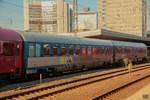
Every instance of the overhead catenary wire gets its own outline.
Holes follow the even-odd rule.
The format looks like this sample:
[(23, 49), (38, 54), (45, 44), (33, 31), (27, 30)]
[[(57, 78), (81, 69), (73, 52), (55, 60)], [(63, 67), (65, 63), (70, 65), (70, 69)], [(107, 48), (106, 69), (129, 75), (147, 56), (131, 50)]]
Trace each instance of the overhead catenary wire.
[[(19, 5), (15, 3), (10, 2), (5, 0), (5, 1), (2, 0), (1, 3), (9, 4), (10, 5), (20, 8), (29, 8), (23, 5)], [(78, 2), (78, 6), (82, 8), (84, 8), (88, 6), (83, 5), (79, 3)], [(69, 2), (70, 4), (72, 0), (68, 0)], [(90, 10), (94, 11), (96, 10), (92, 9)], [(113, 17), (115, 16), (111, 16), (109, 17)], [(109, 16), (108, 14), (107, 16)], [(78, 10), (79, 10), (79, 9), (78, 8)]]

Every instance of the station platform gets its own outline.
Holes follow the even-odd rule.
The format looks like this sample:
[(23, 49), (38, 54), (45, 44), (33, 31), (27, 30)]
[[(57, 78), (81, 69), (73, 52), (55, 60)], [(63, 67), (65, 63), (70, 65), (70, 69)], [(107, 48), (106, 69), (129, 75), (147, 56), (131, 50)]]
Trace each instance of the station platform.
[(150, 84), (146, 86), (145, 87), (138, 91), (134, 94), (125, 100), (150, 100)]

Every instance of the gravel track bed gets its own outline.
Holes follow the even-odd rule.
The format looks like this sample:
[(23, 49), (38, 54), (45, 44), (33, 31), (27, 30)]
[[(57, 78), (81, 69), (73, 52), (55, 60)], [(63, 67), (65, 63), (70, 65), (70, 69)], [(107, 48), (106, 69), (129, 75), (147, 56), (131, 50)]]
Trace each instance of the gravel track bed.
[(108, 97), (104, 98), (103, 100), (125, 100), (129, 98), (131, 97), (129, 96), (131, 96), (144, 87), (150, 84), (150, 77), (147, 78), (142, 80), (138, 82), (128, 86), (129, 87), (124, 88), (117, 92)]
[(59, 93), (56, 95), (51, 96), (40, 99), (43, 100), (41, 99), (47, 100), (49, 99), (54, 100), (89, 100), (93, 99), (101, 94), (108, 92), (108, 90), (112, 90), (112, 89), (117, 87), (115, 86), (119, 86), (126, 83), (140, 78), (147, 74), (148, 76), (150, 72), (150, 69), (146, 70), (138, 71), (139, 72), (134, 72), (129, 75), (124, 75), (120, 76), (105, 80), (105, 81), (98, 82), (85, 86), (84, 86), (77, 88), (61, 93)]
[[(32, 90), (34, 88), (36, 89), (36, 88), (39, 88), (39, 87), (44, 87), (45, 85), (53, 84), (54, 83), (55, 84), (57, 82), (59, 83), (60, 82), (61, 83), (61, 82), (65, 82), (67, 80), (73, 79), (74, 80), (74, 79), (77, 79), (78, 80), (79, 78), (83, 78), (88, 76), (97, 75), (98, 74), (99, 75), (99, 73), (107, 73), (107, 72), (112, 72), (113, 70), (117, 70), (118, 71), (118, 70), (123, 70), (124, 68), (113, 69), (113, 70), (112, 69), (109, 69), (109, 71), (108, 71), (108, 68), (106, 72), (106, 69), (103, 69), (103, 70), (92, 70), (93, 71), (81, 72), (81, 73), (75, 73), (75, 74), (71, 74), (71, 75), (64, 75), (64, 76), (62, 76), (61, 77), (59, 76), (59, 77), (56, 77), (53, 79), (52, 78), (48, 78), (43, 80), (43, 82), (45, 81), (45, 83), (42, 84), (39, 84), (39, 81), (34, 81), (34, 82), (32, 82), (32, 84), (34, 83), (35, 84), (34, 82), (38, 82), (36, 84), (38, 84), (36, 87), (33, 85), (34, 86), (32, 89), (31, 88), (28, 89), (29, 90), (31, 89)], [(9, 91), (7, 93), (17, 92), (16, 91), (18, 92), (22, 90), (22, 88), (19, 88), (15, 90)], [(44, 98), (44, 99), (53, 98), (53, 96), (50, 96), (48, 98)], [(34, 93), (33, 95), (36, 95), (36, 93)], [(61, 93), (58, 93), (58, 95), (61, 94)], [(25, 83), (23, 85), (25, 85)], [(30, 85), (31, 87), (32, 85)], [(29, 81), (28, 84), (29, 84)], [(140, 76), (140, 74), (139, 75)], [(54, 80), (56, 80), (54, 81)], [(48, 82), (48, 81), (50, 81)], [(69, 91), (71, 91), (69, 90)], [(62, 93), (62, 94), (64, 94)], [(56, 96), (54, 95), (54, 96)], [(135, 66), (134, 66), (135, 67)], [(134, 73), (134, 72), (133, 72)], [(48, 80), (49, 79), (49, 80)], [(31, 82), (30, 82), (31, 83)], [(97, 83), (97, 82), (96, 82)], [(95, 84), (95, 83), (94, 83)], [(88, 86), (88, 85), (87, 85)], [(25, 86), (26, 87), (26, 86)], [(28, 87), (28, 86), (27, 86)], [(84, 86), (83, 86), (84, 87)], [(74, 90), (74, 89), (73, 89)], [(65, 93), (65, 92), (64, 92)], [(38, 94), (38, 93), (37, 93)], [(1, 94), (0, 94), (1, 95)], [(65, 99), (66, 100), (66, 99)], [(70, 100), (70, 99), (69, 99)], [(80, 100), (80, 99), (79, 100)]]
[[(121, 69), (119, 68), (115, 68), (111, 69), (99, 69), (87, 71), (82, 72), (78, 72), (70, 74), (69, 74), (58, 76), (46, 78), (42, 80), (42, 83), (47, 83), (48, 82), (55, 81), (59, 80), (66, 79), (74, 77), (83, 75), (90, 74), (97, 72), (103, 72), (115, 69)], [(33, 80), (35, 81), (31, 81), (22, 83), (23, 82), (19, 83), (11, 84), (4, 86), (0, 88), (0, 92), (2, 92), (15, 89), (18, 90), (16, 89), (25, 88), (32, 87), (33, 86), (41, 84), (40, 83), (40, 81), (38, 80)]]

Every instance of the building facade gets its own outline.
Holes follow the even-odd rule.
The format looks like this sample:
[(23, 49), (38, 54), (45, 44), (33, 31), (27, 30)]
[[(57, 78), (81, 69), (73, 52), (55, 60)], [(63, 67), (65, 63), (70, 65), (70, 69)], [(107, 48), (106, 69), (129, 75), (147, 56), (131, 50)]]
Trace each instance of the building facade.
[(146, 37), (147, 27), (147, 7), (146, 0), (98, 0), (99, 12), (99, 28), (101, 29), (105, 29), (118, 32), (131, 34), (134, 35), (142, 37)]
[[(146, 5), (148, 6), (147, 9), (147, 21), (148, 27), (147, 25), (148, 29), (146, 30), (150, 31), (150, 5)], [(150, 1), (147, 1), (147, 4), (150, 4)]]
[(73, 8), (72, 4), (66, 3), (64, 3), (64, 31), (67, 32), (73, 32)]
[(98, 28), (98, 17), (96, 12), (88, 11), (86, 12), (82, 12), (78, 13), (78, 30), (79, 32), (84, 31), (91, 31), (99, 29)]
[(25, 21), (24, 28), (26, 31), (43, 32), (68, 32), (68, 27), (65, 27), (69, 25), (68, 22), (68, 4), (65, 3), (64, 0), (24, 0), (24, 19)]

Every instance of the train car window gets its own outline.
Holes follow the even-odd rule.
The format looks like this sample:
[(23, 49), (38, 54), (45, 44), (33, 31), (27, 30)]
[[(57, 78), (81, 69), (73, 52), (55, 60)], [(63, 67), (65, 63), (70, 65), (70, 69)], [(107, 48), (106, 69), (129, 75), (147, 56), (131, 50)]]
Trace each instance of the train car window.
[(56, 47), (53, 48), (54, 54), (54, 56), (58, 56), (58, 48)]
[(82, 48), (82, 55), (86, 55), (86, 48)]
[(109, 48), (106, 48), (106, 55), (109, 55)]
[(62, 51), (61, 49), (62, 53), (62, 55), (66, 55), (66, 48), (64, 47), (62, 47)]
[(72, 47), (70, 48), (69, 49), (69, 54), (72, 55), (74, 54), (74, 48)]
[(93, 55), (96, 55), (97, 53), (97, 49), (95, 48), (93, 48)]
[(43, 47), (43, 56), (50, 56), (50, 48), (49, 44), (44, 44)]
[(41, 45), (40, 44), (36, 44), (36, 57), (40, 57), (41, 55)]
[(87, 53), (88, 51), (88, 55), (92, 55), (92, 49), (90, 48), (89, 47)]
[(80, 55), (80, 48), (77, 48), (76, 51), (76, 55)]
[(100, 48), (97, 48), (97, 55), (101, 54), (100, 53)]
[(29, 44), (29, 57), (35, 57), (35, 45), (33, 44)]
[(4, 56), (14, 56), (14, 47), (15, 49), (14, 44), (10, 43), (4, 43), (3, 46), (3, 52)]

